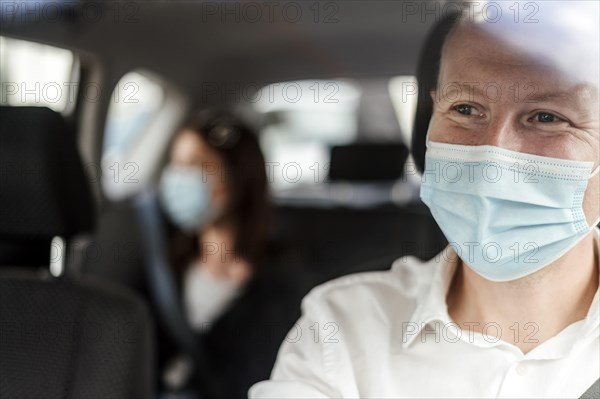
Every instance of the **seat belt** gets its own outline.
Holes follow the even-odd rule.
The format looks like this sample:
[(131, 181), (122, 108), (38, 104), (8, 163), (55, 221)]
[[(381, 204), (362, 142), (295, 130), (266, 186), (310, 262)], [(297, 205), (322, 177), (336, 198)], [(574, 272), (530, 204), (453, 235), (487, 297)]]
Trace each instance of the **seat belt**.
[[(178, 299), (178, 294), (171, 266), (168, 262), (167, 249), (167, 241), (159, 208), (157, 194), (154, 188), (147, 188), (134, 198), (133, 204), (141, 229), (145, 262), (145, 269), (148, 285), (159, 319), (173, 339), (184, 356), (179, 356), (179, 374), (175, 369), (175, 380), (184, 377), (195, 375), (202, 397), (215, 398), (223, 398), (221, 383), (213, 374), (213, 370), (208, 363), (204, 346), (200, 345), (186, 319)], [(173, 370), (166, 370), (168, 381), (173, 379)], [(188, 381), (175, 381), (180, 385), (185, 386)]]
[(583, 394), (580, 398), (581, 399), (600, 399), (600, 379), (596, 380), (594, 384), (586, 391)]

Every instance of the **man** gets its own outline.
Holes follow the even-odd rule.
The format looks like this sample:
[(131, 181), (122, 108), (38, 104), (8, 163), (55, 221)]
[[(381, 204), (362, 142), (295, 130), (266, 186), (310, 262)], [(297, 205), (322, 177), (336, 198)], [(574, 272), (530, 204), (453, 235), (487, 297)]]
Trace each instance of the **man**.
[(537, 23), (527, 24), (510, 14), (516, 3), (503, 4), (504, 19), (491, 22), (482, 15), (460, 18), (444, 43), (437, 89), (431, 93), (435, 105), (427, 136), (426, 168), (420, 193), (451, 245), (427, 264), (397, 260), (389, 271), (352, 274), (314, 288), (302, 302), (303, 315), (282, 345), (270, 380), (255, 384), (249, 391), (250, 398), (367, 397), (579, 398), (600, 376), (599, 287), (600, 231), (595, 227), (600, 218), (600, 141), (598, 66), (598, 3), (538, 3)]

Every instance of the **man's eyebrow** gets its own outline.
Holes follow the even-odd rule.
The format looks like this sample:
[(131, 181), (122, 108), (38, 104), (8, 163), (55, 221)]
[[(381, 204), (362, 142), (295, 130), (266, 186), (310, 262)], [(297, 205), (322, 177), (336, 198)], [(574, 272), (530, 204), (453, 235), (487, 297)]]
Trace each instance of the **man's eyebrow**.
[[(561, 100), (574, 101), (577, 97), (577, 93), (579, 90), (572, 92), (561, 91), (551, 92), (538, 92), (538, 87), (532, 82), (522, 84), (516, 83), (521, 87), (517, 88), (513, 84), (512, 86), (513, 90), (512, 95), (519, 94), (525, 102), (548, 102), (554, 100)], [(467, 83), (462, 83), (460, 86), (461, 90), (470, 95), (479, 96), (487, 96), (488, 85), (482, 85), (478, 83), (473, 84)]]
[(594, 101), (597, 97), (598, 93), (598, 89), (589, 84), (581, 83), (572, 87), (567, 90), (563, 90), (550, 92), (537, 92), (537, 86), (531, 86), (536, 90), (532, 90), (530, 94), (526, 97), (525, 101), (530, 102), (549, 102), (555, 100), (566, 101), (571, 104), (579, 104), (590, 101)]
[(474, 84), (465, 83), (451, 82), (435, 87), (437, 93), (443, 99), (449, 99), (453, 98), (454, 93), (459, 92), (461, 97), (465, 95), (472, 96), (483, 96), (484, 94), (482, 89), (478, 83), (472, 83)]
[[(521, 84), (517, 92), (522, 97), (522, 101), (531, 103), (538, 102), (550, 102), (554, 100), (573, 102), (576, 102), (581, 99), (581, 95), (588, 95), (588, 90), (583, 84), (573, 90), (567, 91), (538, 92), (538, 87), (532, 82)], [(475, 96), (486, 96), (487, 85), (467, 83), (463, 83), (459, 85), (454, 84), (454, 89), (460, 87), (463, 93)], [(449, 93), (453, 88), (448, 88)], [(511, 95), (515, 95), (514, 90)]]
[(534, 91), (525, 97), (523, 101), (530, 102), (549, 102), (553, 100), (569, 101), (573, 101), (577, 98), (576, 93), (570, 92), (556, 92), (538, 93)]
[[(498, 84), (463, 81), (464, 82), (453, 81), (437, 86), (434, 91), (437, 93), (437, 98), (443, 101), (453, 101), (459, 99), (478, 97), (497, 96), (497, 90), (505, 91), (504, 95), (508, 95), (512, 98), (519, 97), (520, 101), (527, 103), (547, 103), (555, 101), (576, 106), (582, 102), (591, 101), (597, 96), (597, 90), (584, 83), (577, 85), (566, 90), (544, 91), (539, 91), (539, 86), (532, 81), (519, 83), (519, 82), (512, 83), (509, 87), (500, 88)], [(457, 92), (461, 95), (459, 97), (455, 96)], [(492, 89), (490, 86), (496, 86)]]

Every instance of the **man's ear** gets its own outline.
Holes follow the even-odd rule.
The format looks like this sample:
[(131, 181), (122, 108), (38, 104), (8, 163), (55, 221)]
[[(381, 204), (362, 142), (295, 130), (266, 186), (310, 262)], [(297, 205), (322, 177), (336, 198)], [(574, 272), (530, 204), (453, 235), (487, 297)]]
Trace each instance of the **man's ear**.
[(437, 90), (434, 89), (429, 92), (429, 94), (432, 100), (432, 103), (435, 105), (437, 102)]

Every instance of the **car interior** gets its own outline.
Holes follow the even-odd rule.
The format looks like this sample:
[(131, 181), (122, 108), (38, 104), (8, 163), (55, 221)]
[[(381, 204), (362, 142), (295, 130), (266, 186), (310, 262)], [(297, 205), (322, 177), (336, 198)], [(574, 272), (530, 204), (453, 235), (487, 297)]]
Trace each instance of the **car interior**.
[[(0, 398), (202, 398), (245, 397), (251, 383), (269, 378), (279, 346), (300, 315), (301, 298), (314, 287), (333, 278), (357, 272), (388, 269), (394, 261), (410, 255), (426, 261), (436, 255), (447, 242), (418, 195), (419, 171), (423, 170), (426, 132), (432, 106), (428, 93), (433, 86), (442, 40), (456, 9), (444, 1), (410, 2), (395, 1), (255, 2), (206, 1), (78, 1), (0, 2), (0, 308)], [(170, 141), (190, 111), (209, 108), (224, 109), (238, 116), (256, 130), (267, 165), (275, 222), (271, 249), (273, 264), (253, 292), (252, 305), (240, 305), (199, 341), (182, 310), (181, 287), (166, 256), (166, 225), (154, 192), (162, 169), (167, 164)]]

